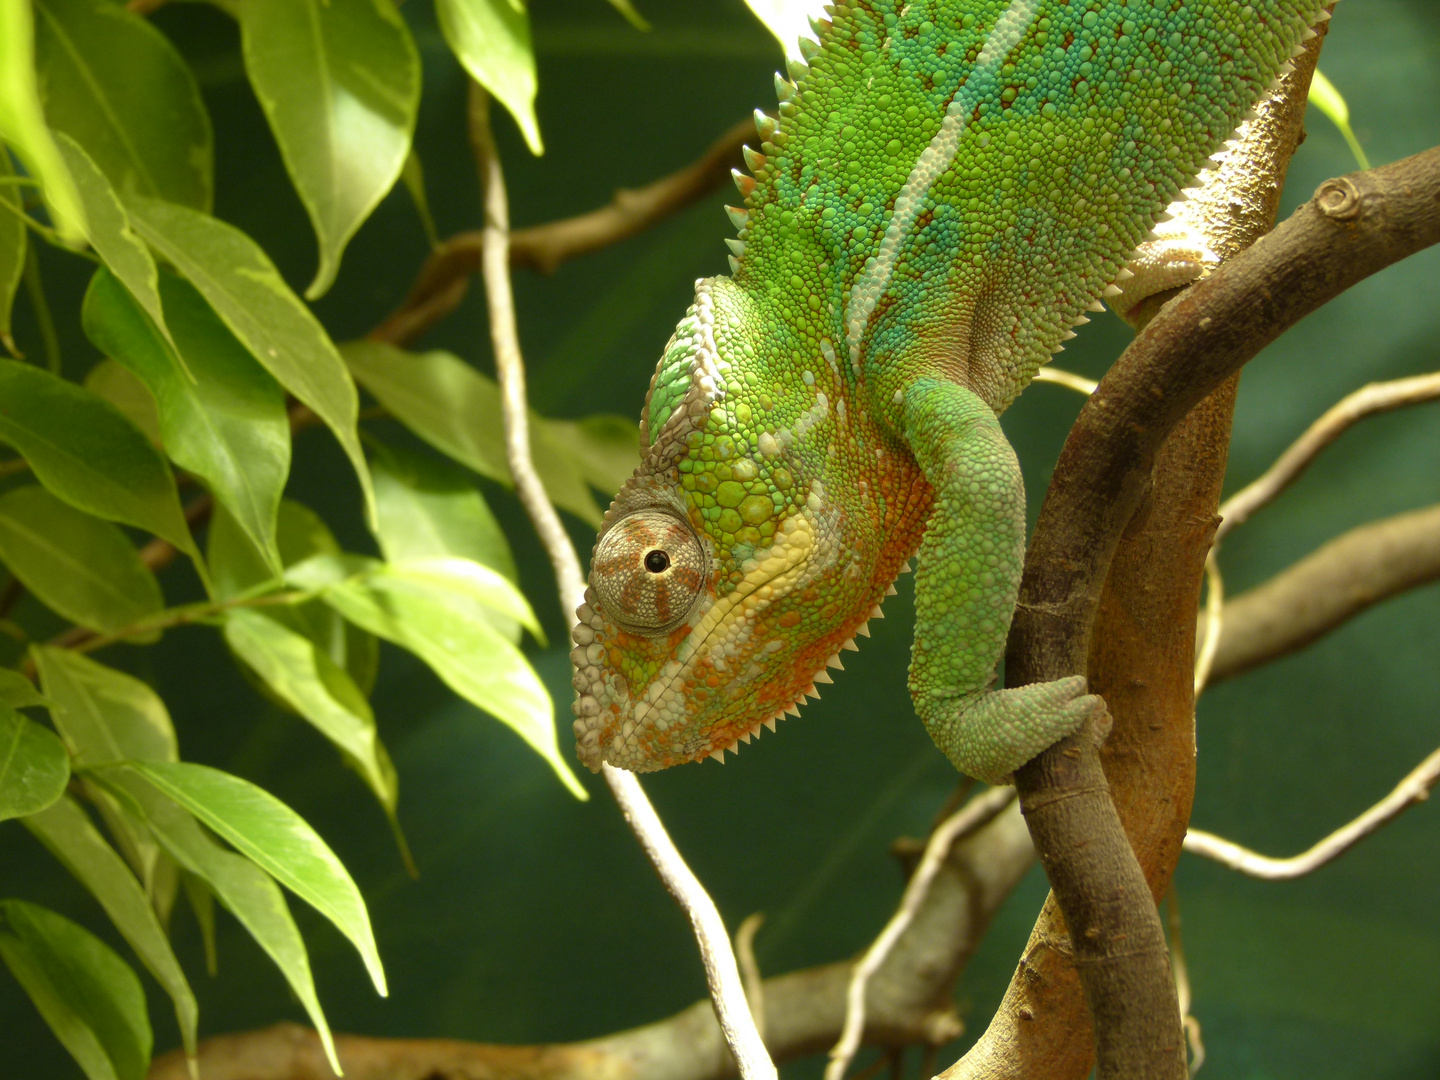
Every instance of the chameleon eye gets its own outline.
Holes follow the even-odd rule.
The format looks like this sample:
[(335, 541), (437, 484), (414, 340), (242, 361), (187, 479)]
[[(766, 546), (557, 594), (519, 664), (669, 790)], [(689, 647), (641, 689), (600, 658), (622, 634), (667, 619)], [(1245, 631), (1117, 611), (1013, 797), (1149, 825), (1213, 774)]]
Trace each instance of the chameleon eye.
[(662, 510), (649, 509), (636, 511), (616, 522), (599, 540), (592, 563), (591, 578), (603, 614), (626, 631), (648, 637), (666, 634), (685, 621), (702, 590), (708, 568), (708, 555), (688, 523), (671, 513)]

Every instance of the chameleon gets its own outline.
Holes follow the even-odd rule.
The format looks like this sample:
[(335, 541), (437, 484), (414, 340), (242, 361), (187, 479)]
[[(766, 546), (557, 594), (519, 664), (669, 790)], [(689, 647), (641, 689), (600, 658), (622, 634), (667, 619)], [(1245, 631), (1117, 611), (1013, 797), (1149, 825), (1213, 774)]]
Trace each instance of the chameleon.
[(589, 586), (573, 627), (574, 730), (579, 761), (643, 772), (726, 754), (818, 694), (918, 553), (909, 688), (915, 710), (936, 744), (962, 773), (996, 784), (1059, 739), (1109, 716), (1082, 676), (999, 690), (994, 685), (1018, 591), (1025, 546), (1025, 501), (1019, 465), (997, 418), (1106, 297), (1118, 296), (1130, 257), (1328, 17), (1328, 0), (847, 0), (827, 7), (784, 78), (777, 73), (778, 119), (756, 110), (759, 149), (744, 148), (749, 174), (734, 173), (745, 206), (726, 208), (739, 236), (729, 242), (731, 275), (703, 279), (659, 360), (640, 419), (641, 463), (606, 513), (592, 555)]

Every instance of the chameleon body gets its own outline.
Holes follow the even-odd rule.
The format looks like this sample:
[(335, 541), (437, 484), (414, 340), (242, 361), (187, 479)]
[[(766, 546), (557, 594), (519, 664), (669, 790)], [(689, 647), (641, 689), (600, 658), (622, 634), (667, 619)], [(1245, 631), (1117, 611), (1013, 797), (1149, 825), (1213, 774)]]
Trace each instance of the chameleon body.
[(1007, 690), (991, 689), (1017, 595), (1025, 538), (1022, 477), (996, 418), (1114, 285), (1131, 254), (1328, 14), (1318, 0), (866, 0), (832, 6), (786, 81), (777, 75), (779, 121), (757, 114), (761, 149), (745, 153), (754, 178), (736, 174), (746, 207), (733, 209), (732, 276), (703, 280), (658, 365), (641, 419), (642, 464), (608, 511), (592, 558), (591, 585), (574, 630), (575, 737), (582, 762), (645, 771), (725, 753), (812, 695), (919, 550), (910, 688), (916, 709), (937, 744), (962, 771), (994, 783), (1089, 718), (1102, 719), (1105, 707), (1079, 677)]

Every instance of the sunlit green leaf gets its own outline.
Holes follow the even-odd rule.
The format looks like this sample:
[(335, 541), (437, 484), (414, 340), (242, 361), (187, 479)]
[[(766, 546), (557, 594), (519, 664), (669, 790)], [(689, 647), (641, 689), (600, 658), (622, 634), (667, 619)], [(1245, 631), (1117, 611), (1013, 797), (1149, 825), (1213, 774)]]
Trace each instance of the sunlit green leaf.
[(612, 496), (629, 480), (640, 462), (638, 425), (627, 418), (611, 414), (599, 414), (573, 421), (545, 420), (545, 428), (550, 440), (573, 460), (587, 483)]
[(0, 704), (0, 821), (34, 814), (53, 804), (63, 794), (70, 775), (69, 760), (63, 744), (53, 733), (6, 705)]
[(1313, 75), (1308, 94), (1308, 102), (1314, 105), (1336, 125), (1361, 169), (1368, 170), (1371, 166), (1351, 126), (1348, 104), (1339, 91), (1320, 69), (1316, 69)]
[(814, 40), (815, 35), (809, 24), (810, 17), (823, 17), (824, 13), (820, 0), (745, 0), (746, 5), (756, 17), (775, 37), (787, 59), (797, 61), (803, 60), (798, 44), (802, 36)]
[(86, 375), (83, 383), (84, 387), (113, 405), (141, 430), (156, 447), (163, 450), (157, 405), (154, 397), (144, 383), (126, 367), (113, 359), (107, 358), (95, 364)]
[[(343, 619), (339, 614), (318, 599), (297, 604), (267, 609), (266, 615), (309, 639), (335, 663), (349, 674), (364, 695), (369, 693), (378, 672), (379, 648), (374, 636)], [(207, 557), (218, 562), (215, 572), (217, 597), (229, 597), (273, 579), (253, 545), (223, 509), (218, 507), (209, 527)], [(341, 549), (322, 520), (307, 507), (291, 500), (282, 500), (279, 516), (278, 541), (282, 563), (289, 566), (319, 554), (339, 555)], [(289, 704), (276, 696), (262, 683), (259, 688), (283, 707), (290, 708)]]
[(369, 518), (374, 516), (371, 482), (357, 433), (358, 397), (348, 370), (321, 324), (285, 283), (265, 253), (246, 234), (229, 225), (179, 205), (138, 198), (130, 204), (131, 217), (142, 236), (191, 281), (234, 334), (286, 389), (308, 406), (331, 428), (352, 462), (364, 493)]
[(489, 567), (513, 581), (517, 580), (514, 561), (506, 538), (488, 505), (463, 472), (448, 464), (405, 449), (386, 446), (372, 441), (372, 468), (375, 478), (379, 524), (377, 539), (387, 562), (450, 556), (469, 559)]
[(360, 774), (390, 816), (394, 816), (398, 794), (397, 778), (379, 739), (371, 706), (349, 675), (307, 637), (254, 609), (237, 608), (227, 614), (224, 630), (227, 643), (279, 697), (310, 722), (337, 747)]
[[(346, 564), (331, 557), (328, 566), (319, 565), (325, 557), (298, 566), (290, 575), (300, 587), (324, 585), (322, 597), (345, 616), (375, 634), (417, 654), (457, 693), (511, 727), (546, 761), (577, 798), (586, 798), (585, 792), (557, 749), (553, 706), (543, 684), (520, 651), (491, 625), (484, 613), (502, 586), (513, 588), (504, 578), (472, 562), (464, 573), (457, 572), (452, 560), (400, 566), (372, 565), (359, 574), (337, 577)], [(506, 614), (519, 618), (526, 613), (513, 604)]]
[(384, 975), (365, 905), (353, 880), (333, 852), (302, 818), (268, 792), (234, 775), (210, 767), (186, 762), (134, 762), (123, 767), (138, 773), (164, 795), (188, 811), (251, 860), (326, 916), (358, 948), (379, 994), (387, 994)]
[(439, 246), (439, 237), (429, 204), (425, 183), (423, 166), (418, 155), (412, 146), (402, 167), (401, 178), (421, 220), (422, 227), (429, 245), (433, 250)]
[(81, 315), (89, 340), (144, 381), (157, 402), (163, 446), (175, 462), (203, 479), (278, 573), (281, 567), (275, 539), (276, 517), (290, 462), (290, 433), (282, 388), (235, 338), (191, 285), (166, 272), (160, 285), (178, 353), (111, 274), (102, 267), (91, 280)]
[[(178, 752), (173, 725), (162, 701), (147, 684), (72, 651), (46, 646), (33, 646), (31, 651), (53, 719), (77, 767), (132, 759), (177, 760)], [(173, 896), (173, 885), (163, 853), (145, 830), (135, 828), (110, 796), (82, 779), (88, 794), (92, 795), (114, 839), (140, 879), (159, 912), (167, 911)]]
[[(17, 213), (23, 205), (22, 189), (15, 185), (4, 184), (3, 180), (16, 176), (8, 152), (0, 144), (0, 204), (0, 242), (0, 343), (13, 354), (17, 351), (10, 331), (13, 301), (24, 272), (27, 248), (27, 228)], [(0, 56), (5, 51), (0, 45)]]
[(195, 1051), (198, 1008), (192, 992), (146, 894), (121, 858), (99, 833), (79, 804), (66, 796), (42, 812), (26, 818), (23, 823), (93, 895), (143, 963), (173, 1000), (184, 1047), (191, 1056)]
[[(0, 495), (0, 558), (41, 602), (71, 621), (101, 633), (118, 633), (160, 610), (164, 604), (159, 584), (123, 531), (111, 524), (77, 510), (37, 485), (24, 485)], [(133, 636), (136, 641), (157, 640), (159, 635), (155, 632)]]
[(236, 917), (282, 972), (316, 1028), (332, 1069), (338, 1074), (340, 1070), (329, 1028), (319, 1003), (305, 947), (280, 889), (266, 872), (246, 858), (226, 850), (207, 836), (188, 812), (168, 798), (129, 767), (108, 767), (97, 773), (107, 791), (119, 800), (126, 813), (153, 836), (185, 871), (202, 879), (224, 906)]
[(55, 1034), (91, 1080), (143, 1080), (148, 1067), (153, 1040), (140, 981), (128, 965), (98, 938), (66, 918), (38, 906), (14, 899), (0, 901), (0, 955)]
[(125, 210), (105, 176), (74, 139), (62, 132), (56, 132), (56, 142), (75, 182), (87, 216), (89, 240), (96, 252), (163, 333), (168, 336), (160, 299), (158, 270), (148, 247), (132, 229)]
[(32, 682), (19, 672), (10, 669), (0, 668), (0, 704), (7, 705), (13, 708), (22, 708), (47, 704), (47, 700), (36, 689)]
[(470, 75), (490, 92), (514, 117), (532, 153), (542, 154), (543, 146), (534, 109), (537, 86), (536, 71), (527, 9), (522, 0), (436, 0), (436, 10), (441, 29), (452, 50)]
[(145, 683), (76, 652), (51, 646), (37, 645), (31, 649), (45, 695), (52, 701), (51, 714), (78, 768), (123, 761), (156, 761), (169, 762), (178, 760), (178, 750), (173, 725), (161, 698)]
[(199, 562), (200, 557), (180, 507), (174, 478), (167, 464), (147, 438), (115, 408), (84, 389), (30, 365), (14, 361), (0, 360), (0, 435), (28, 460), (37, 478), (56, 495), (72, 505), (95, 516), (139, 527), (167, 540)]
[(32, 4), (12, 1), (0, 4), (0, 138), (16, 151), (30, 175), (39, 181), (53, 221), (63, 239), (77, 244), (85, 235), (84, 212), (72, 178), (56, 146), (42, 109), (35, 68), (35, 31)]
[(389, 0), (246, 0), (239, 10), (244, 58), (250, 81), (267, 116), (292, 179), (316, 229), (320, 250), (320, 266), (306, 296), (314, 300), (332, 284), (346, 243), (395, 182), (406, 159), (419, 101), (421, 64), (407, 28)]
[(188, 66), (163, 34), (149, 22), (110, 0), (36, 0), (36, 46), (41, 96), (50, 126), (75, 138), (122, 194), (134, 192), (209, 210), (212, 190), (212, 137), (209, 119)]
[[(511, 480), (505, 452), (500, 394), (496, 383), (453, 355), (442, 351), (411, 353), (378, 342), (358, 341), (342, 345), (342, 352), (357, 380), (394, 416), (432, 446), (484, 476), (510, 484)], [(553, 502), (598, 528), (602, 515), (575, 463), (548, 435), (543, 417), (530, 413), (532, 454), (538, 474)]]

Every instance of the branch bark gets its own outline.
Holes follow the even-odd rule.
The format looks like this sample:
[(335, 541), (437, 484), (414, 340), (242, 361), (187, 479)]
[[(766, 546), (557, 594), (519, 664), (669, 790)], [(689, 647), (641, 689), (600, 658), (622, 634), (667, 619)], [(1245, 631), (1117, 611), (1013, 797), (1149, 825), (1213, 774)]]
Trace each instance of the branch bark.
[[(897, 1047), (918, 1043), (938, 1044), (956, 1036), (961, 1028), (950, 1001), (953, 984), (983, 937), (994, 913), (1034, 863), (1034, 851), (1017, 805), (1013, 804), (989, 823), (954, 846), (915, 917), (868, 986), (866, 1042)], [(444, 1040), (336, 1037), (337, 1052), (348, 1080), (726, 1080), (735, 1075), (735, 1063), (726, 1048), (708, 998), (660, 1022), (582, 1042), (541, 1046), (501, 1046)], [(853, 962), (845, 960), (764, 980), (766, 1041), (776, 1060), (785, 1061), (823, 1051), (836, 1041), (844, 1020)], [(251, 1032), (215, 1037), (200, 1043), (199, 1062), (204, 1080), (334, 1080), (313, 1031), (292, 1023)], [(189, 1080), (183, 1055), (178, 1049), (155, 1059), (147, 1080)]]
[[(1032, 543), (1007, 655), (1007, 680), (1016, 685), (1085, 672), (1102, 587), (1123, 531), (1141, 503), (1161, 446), (1185, 415), (1288, 326), (1365, 275), (1433, 241), (1431, 226), (1440, 232), (1440, 177), (1430, 161), (1412, 162), (1330, 183), (1275, 236), (1256, 245), (1167, 305), (1113, 368), (1083, 409), (1061, 455)], [(1112, 803), (1091, 729), (1084, 730), (1047, 751), (1015, 774), (1023, 808), (1055, 891), (1031, 939), (1040, 951), (1026, 954), (1004, 1006), (979, 1045), (946, 1076), (1085, 1076), (1085, 1005), (1093, 1015), (1099, 1077), (1186, 1076), (1178, 1007), (1151, 886), (1168, 878), (1179, 847), (1151, 829), (1132, 853), (1117, 812), (1143, 784), (1144, 768), (1116, 770), (1116, 800)], [(1280, 96), (1261, 112), (1273, 116), (1272, 153), (1235, 178), (1242, 185), (1276, 192), (1298, 137), (1305, 93), (1321, 40), (1315, 39)], [(1191, 646), (1179, 665), (1186, 697), (1193, 692), (1193, 605), (1180, 630)], [(1264, 231), (1267, 221), (1256, 215), (1248, 230), (1250, 241)], [(1146, 874), (1135, 856), (1147, 857)]]
[[(563, 262), (631, 237), (708, 195), (729, 180), (731, 169), (742, 166), (741, 146), (755, 135), (754, 121), (746, 119), (734, 125), (714, 141), (701, 158), (687, 166), (638, 189), (619, 189), (607, 206), (574, 217), (514, 231), (510, 236), (509, 264), (551, 273)], [(452, 236), (429, 256), (403, 304), (369, 335), (372, 339), (404, 346), (456, 309), (467, 291), (469, 278), (479, 269), (482, 244), (481, 229)]]
[[(1261, 585), (1225, 603), (1221, 617), (1221, 633), (1209, 680), (1210, 686), (1299, 650), (1376, 604), (1404, 592), (1440, 580), (1440, 508), (1440, 504), (1351, 529)], [(1207, 618), (1201, 614), (1197, 633), (1204, 635)]]

